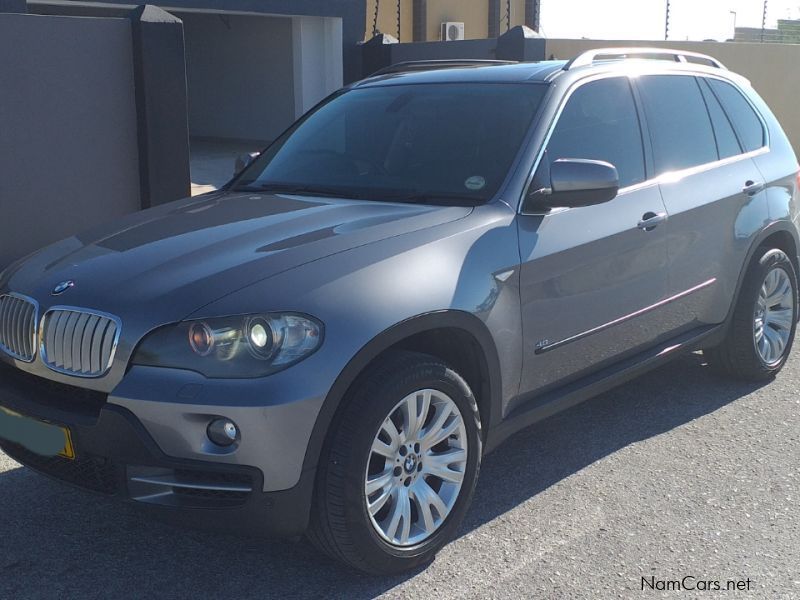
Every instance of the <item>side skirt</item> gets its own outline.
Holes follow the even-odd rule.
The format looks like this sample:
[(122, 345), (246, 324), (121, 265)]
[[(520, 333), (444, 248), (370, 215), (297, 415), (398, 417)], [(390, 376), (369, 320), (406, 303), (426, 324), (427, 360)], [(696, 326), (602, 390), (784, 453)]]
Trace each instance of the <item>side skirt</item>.
[(490, 452), (515, 433), (551, 416), (631, 380), (683, 354), (714, 345), (722, 339), (725, 328), (724, 324), (701, 327), (666, 341), (644, 352), (598, 371), (564, 386), (540, 395), (535, 395), (517, 400), (518, 407), (508, 414), (506, 418), (488, 433), (485, 452)]

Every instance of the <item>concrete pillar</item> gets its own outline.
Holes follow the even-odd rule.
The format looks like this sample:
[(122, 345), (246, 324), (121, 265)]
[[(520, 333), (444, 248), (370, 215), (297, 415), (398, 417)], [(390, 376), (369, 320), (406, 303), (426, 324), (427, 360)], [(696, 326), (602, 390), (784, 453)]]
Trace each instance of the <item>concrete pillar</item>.
[(385, 34), (378, 34), (361, 45), (363, 70), (362, 77), (368, 77), (393, 63), (392, 56), (392, 48), (398, 44), (398, 40), (392, 36)]
[(496, 58), (502, 60), (508, 60), (524, 62), (545, 60), (545, 40), (540, 34), (525, 26), (516, 26), (511, 29), (499, 37), (497, 43)]
[(413, 0), (413, 42), (422, 42), (427, 41), (427, 0)]
[(343, 85), (342, 36), (342, 20), (338, 18), (320, 17), (293, 17), (292, 22), (292, 40), (295, 112), (296, 118), (301, 116), (320, 101)]
[(183, 26), (180, 19), (153, 5), (143, 5), (133, 10), (129, 16), (132, 26), (134, 74), (139, 151), (139, 162), (142, 209), (154, 206), (190, 195), (189, 147), (186, 73)]
[(525, 0), (525, 25), (533, 30), (538, 32), (540, 28), (540, 16), (541, 0)]
[(488, 5), (488, 25), (487, 38), (495, 38), (499, 37), (500, 33), (501, 5), (500, 0), (489, 0)]

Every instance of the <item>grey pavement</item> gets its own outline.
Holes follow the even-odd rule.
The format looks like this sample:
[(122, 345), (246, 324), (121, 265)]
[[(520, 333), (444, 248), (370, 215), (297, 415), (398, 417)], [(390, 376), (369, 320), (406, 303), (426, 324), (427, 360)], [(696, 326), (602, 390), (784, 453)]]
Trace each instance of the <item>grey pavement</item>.
[[(305, 542), (266, 541), (181, 529), (150, 520), (134, 507), (113, 503), (38, 476), (0, 454), (0, 597), (5, 598), (325, 598), (369, 598), (383, 594), (392, 598), (800, 598), (800, 395), (800, 351), (776, 380), (764, 387), (727, 381), (711, 374), (695, 354), (521, 432), (486, 459), (473, 505), (460, 534), (427, 569), (394, 578), (373, 578), (354, 573), (323, 557)], [(722, 592), (641, 590), (643, 576), (657, 586), (689, 576), (689, 585), (702, 581), (742, 581), (750, 591)]]

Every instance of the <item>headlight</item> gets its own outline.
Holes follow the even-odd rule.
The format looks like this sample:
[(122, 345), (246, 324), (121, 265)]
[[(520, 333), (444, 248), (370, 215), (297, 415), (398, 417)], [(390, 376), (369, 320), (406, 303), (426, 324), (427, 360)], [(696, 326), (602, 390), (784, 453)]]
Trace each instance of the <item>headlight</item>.
[(249, 315), (187, 321), (159, 328), (145, 337), (136, 350), (132, 360), (132, 364), (175, 368), (197, 371), (210, 378), (248, 378), (265, 376), (288, 367), (310, 355), (320, 346), (323, 336), (322, 323), (308, 316), (292, 313)]

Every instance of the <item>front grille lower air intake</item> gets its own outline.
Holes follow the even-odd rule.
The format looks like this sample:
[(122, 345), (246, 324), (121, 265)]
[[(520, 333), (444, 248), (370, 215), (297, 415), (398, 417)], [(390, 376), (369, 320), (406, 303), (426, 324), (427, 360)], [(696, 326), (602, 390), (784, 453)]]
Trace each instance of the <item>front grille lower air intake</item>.
[(105, 374), (111, 367), (119, 337), (121, 327), (117, 318), (107, 314), (80, 309), (57, 308), (49, 311), (45, 314), (42, 327), (42, 359), (48, 367), (58, 372), (83, 377), (99, 377)]
[(15, 294), (0, 295), (0, 350), (19, 360), (30, 362), (34, 359), (36, 352), (36, 334), (38, 307), (34, 301)]

